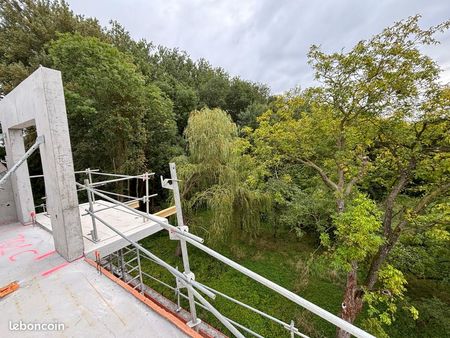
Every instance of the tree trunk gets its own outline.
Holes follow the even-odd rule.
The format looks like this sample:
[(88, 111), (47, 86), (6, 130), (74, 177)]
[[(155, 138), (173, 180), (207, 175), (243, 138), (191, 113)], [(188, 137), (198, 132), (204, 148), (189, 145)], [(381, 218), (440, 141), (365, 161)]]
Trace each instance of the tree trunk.
[[(357, 264), (353, 262), (351, 271), (347, 275), (347, 279), (343, 302), (341, 305), (342, 309), (340, 317), (350, 323), (353, 323), (359, 313), (361, 312), (363, 304), (363, 294), (362, 290), (358, 287), (357, 278)], [(338, 338), (349, 338), (351, 335), (347, 332), (337, 327), (337, 332), (336, 334)]]
[(371, 264), (368, 275), (367, 276), (366, 284), (368, 289), (371, 290), (374, 286), (378, 279), (378, 272), (382, 265), (386, 259), (392, 247), (391, 245), (387, 244), (383, 244), (379, 249), (371, 263)]
[(345, 203), (344, 199), (337, 199), (337, 209), (339, 214), (344, 212), (345, 208)]

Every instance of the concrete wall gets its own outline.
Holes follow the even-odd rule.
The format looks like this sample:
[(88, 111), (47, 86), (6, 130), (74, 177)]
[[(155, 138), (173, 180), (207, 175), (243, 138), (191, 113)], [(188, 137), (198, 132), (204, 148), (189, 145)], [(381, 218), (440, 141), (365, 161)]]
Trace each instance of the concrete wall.
[[(8, 166), (11, 167), (25, 152), (21, 129), (35, 125), (39, 136), (44, 136), (46, 142), (39, 147), (40, 151), (47, 197), (47, 209), (51, 217), (54, 241), (56, 250), (65, 258), (70, 261), (80, 257), (83, 253), (83, 243), (71, 148), (62, 81), (61, 72), (51, 69), (40, 67), (19, 85), (0, 102), (0, 121), (3, 131), (6, 136), (6, 147)], [(30, 214), (34, 211), (34, 207), (28, 169), (26, 162), (11, 177), (11, 181), (16, 204), (17, 215), (20, 221), (25, 223), (31, 221)]]
[[(10, 180), (8, 179), (6, 183), (0, 188), (0, 226), (6, 224), (13, 223), (18, 221), (16, 209), (12, 187)], [(0, 178), (5, 174), (7, 169), (0, 162)]]

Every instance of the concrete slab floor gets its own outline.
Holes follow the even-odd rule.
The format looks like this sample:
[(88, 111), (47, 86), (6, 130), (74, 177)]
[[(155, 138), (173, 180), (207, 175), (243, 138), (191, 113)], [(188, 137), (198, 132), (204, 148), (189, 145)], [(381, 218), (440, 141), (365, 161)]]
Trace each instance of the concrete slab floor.
[[(94, 208), (96, 215), (121, 232), (133, 240), (137, 241), (162, 230), (162, 227), (154, 222), (146, 220), (122, 207), (118, 206), (111, 208), (115, 205), (110, 202), (99, 200), (94, 203)], [(79, 210), (81, 217), (81, 221), (84, 245), (84, 251), (86, 256), (94, 259), (94, 252), (99, 251), (102, 257), (108, 255), (130, 244), (129, 243), (99, 221), (96, 221), (99, 242), (93, 242), (92, 237), (90, 233), (93, 228), (91, 215), (87, 215), (85, 210), (89, 207), (87, 203), (79, 205)], [(50, 218), (46, 213), (41, 213), (36, 215), (36, 222), (52, 233), (52, 228)], [(168, 221), (164, 218), (160, 218), (164, 222)]]
[[(53, 239), (49, 233), (39, 227), (12, 224), (0, 226), (0, 287), (17, 279), (20, 283), (20, 289), (0, 300), (0, 337), (138, 337), (188, 337), (170, 322), (153, 311), (111, 280), (97, 273), (96, 269), (82, 259), (68, 263), (54, 251)], [(43, 323), (63, 324), (64, 329), (59, 331), (14, 331), (9, 328), (19, 322), (25, 323)]]

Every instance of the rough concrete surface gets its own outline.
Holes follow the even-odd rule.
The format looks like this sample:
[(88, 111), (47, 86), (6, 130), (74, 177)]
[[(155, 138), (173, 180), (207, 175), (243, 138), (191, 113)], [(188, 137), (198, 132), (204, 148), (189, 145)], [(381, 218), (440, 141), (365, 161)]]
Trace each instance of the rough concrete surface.
[[(18, 221), (16, 208), (14, 199), (14, 195), (11, 183), (9, 178), (5, 183), (0, 189), (0, 225), (5, 224), (13, 223)], [(6, 172), (7, 168), (0, 162), (0, 179)]]
[[(25, 153), (23, 134), (22, 129), (35, 125), (37, 136), (44, 136), (45, 142), (39, 146), (47, 198), (47, 207), (51, 216), (54, 241), (56, 249), (66, 260), (71, 261), (83, 254), (83, 244), (81, 227), (78, 209), (78, 202), (68, 125), (61, 73), (52, 69), (40, 67), (0, 101), (0, 121), (3, 132), (6, 136), (5, 140), (8, 166), (11, 168)], [(34, 210), (34, 206), (28, 167), (25, 161), (11, 177), (19, 222), (30, 223)]]
[[(187, 336), (170, 322), (150, 309), (119, 286), (98, 272), (82, 259), (69, 263), (55, 252), (51, 235), (40, 227), (23, 226), (17, 223), (0, 227), (0, 287), (18, 279), (21, 288), (0, 300), (0, 337), (172, 337), (185, 337)], [(16, 323), (44, 323), (63, 324), (64, 328), (60, 331), (15, 331), (9, 329)]]
[[(162, 227), (153, 221), (145, 220), (142, 217), (132, 213), (126, 209), (120, 206), (113, 207), (115, 204), (102, 200), (97, 200), (94, 204), (94, 210), (97, 216), (134, 241), (138, 241), (162, 230)], [(130, 244), (129, 242), (125, 240), (110, 229), (97, 219), (96, 223), (99, 242), (93, 242), (92, 237), (90, 233), (93, 228), (91, 216), (86, 214), (86, 210), (89, 206), (88, 203), (78, 205), (81, 221), (85, 251), (84, 254), (91, 259), (95, 259), (95, 251), (99, 252), (101, 257), (106, 256)], [(36, 222), (50, 232), (52, 232), (52, 226), (49, 215), (45, 213), (36, 214)], [(161, 217), (160, 220), (167, 223), (167, 219)]]

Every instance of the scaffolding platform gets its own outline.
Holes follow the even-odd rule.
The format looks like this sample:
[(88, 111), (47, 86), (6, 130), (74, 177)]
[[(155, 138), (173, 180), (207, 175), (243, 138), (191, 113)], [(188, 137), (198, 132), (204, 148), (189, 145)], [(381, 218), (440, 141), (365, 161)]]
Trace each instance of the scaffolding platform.
[[(108, 201), (98, 200), (94, 204), (95, 215), (109, 223), (132, 240), (138, 241), (163, 229), (161, 226), (154, 222), (132, 213), (128, 210), (121, 206), (116, 205)], [(102, 222), (96, 221), (98, 237), (98, 241), (94, 242), (92, 238), (91, 232), (93, 228), (92, 221), (92, 217), (85, 212), (89, 207), (88, 203), (79, 205), (84, 245), (85, 256), (90, 258), (95, 259), (95, 251), (99, 252), (101, 257), (106, 256), (128, 245), (128, 242), (106, 226)], [(40, 213), (36, 215), (36, 222), (51, 233), (52, 229), (50, 216), (46, 213)], [(159, 217), (163, 222), (167, 223), (167, 218)]]

